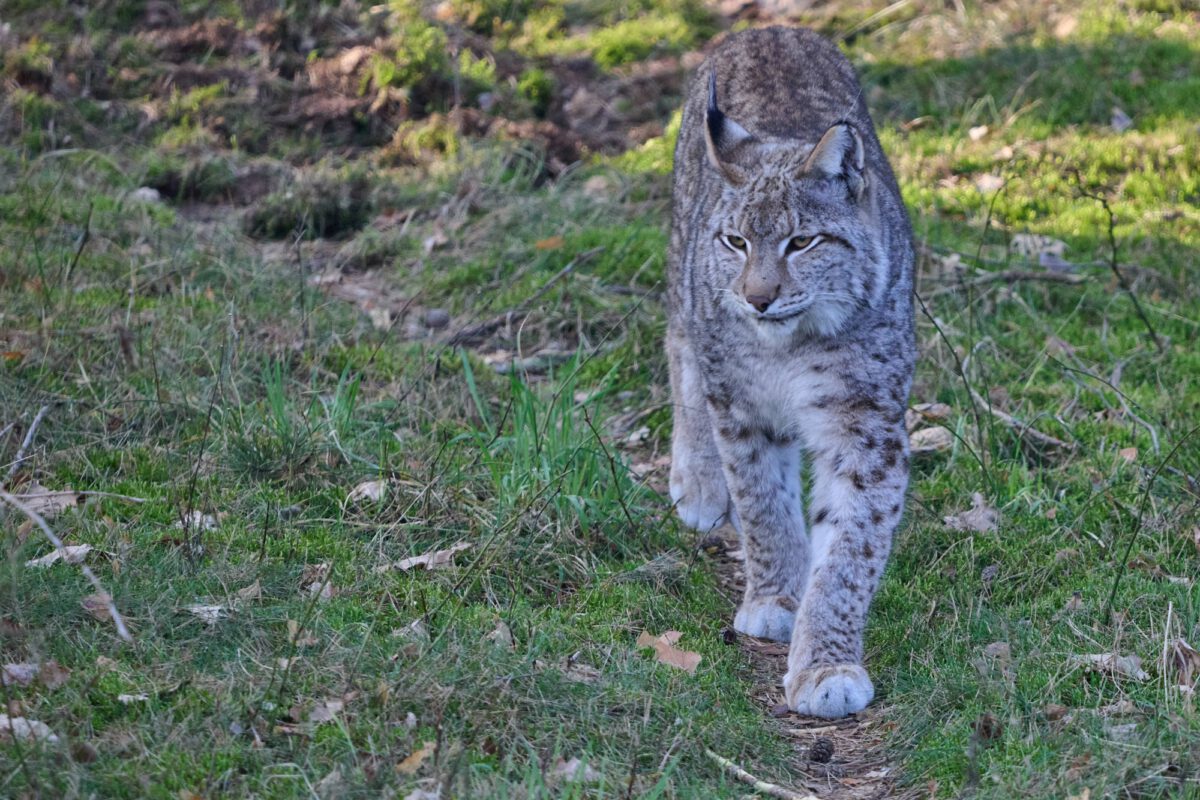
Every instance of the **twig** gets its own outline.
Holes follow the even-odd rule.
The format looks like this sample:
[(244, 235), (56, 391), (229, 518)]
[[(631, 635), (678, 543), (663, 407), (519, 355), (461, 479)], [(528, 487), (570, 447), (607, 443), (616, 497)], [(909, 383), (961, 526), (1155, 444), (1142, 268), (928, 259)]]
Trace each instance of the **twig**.
[(50, 407), (49, 405), (43, 405), (38, 411), (17, 452), (15, 460), (12, 463), (5, 477), (4, 485), (8, 484), (16, 474), (20, 468), (25, 458), (25, 454), (32, 442), (37, 430)]
[(2, 428), (4, 429), (0, 429), (0, 439), (4, 438), (15, 426), (15, 423), (9, 423)]
[(502, 327), (512, 324), (522, 319), (532, 310), (532, 306), (540, 300), (556, 283), (569, 274), (578, 266), (605, 249), (602, 245), (580, 253), (558, 272), (544, 283), (537, 291), (518, 306), (483, 322), (461, 329), (449, 339), (448, 344), (452, 346), (469, 344), (484, 339)]
[(957, 291), (966, 288), (972, 288), (996, 282), (1012, 283), (1019, 282), (1042, 282), (1059, 283), (1071, 285), (1081, 284), (1086, 280), (1086, 276), (1070, 273), (1044, 272), (1021, 270), (1005, 270), (998, 272), (991, 272), (951, 285), (935, 288), (927, 294), (930, 298)]
[(705, 752), (706, 756), (715, 762), (722, 768), (743, 782), (751, 785), (753, 789), (768, 796), (778, 798), (782, 800), (821, 800), (815, 795), (809, 794), (803, 795), (786, 788), (761, 780), (733, 762), (719, 755), (706, 747)]
[(968, 387), (973, 401), (983, 406), (989, 413), (998, 420), (1016, 431), (1021, 435), (1026, 436), (1043, 445), (1068, 450), (1075, 450), (1075, 445), (1041, 432), (1024, 422), (996, 408), (985, 400), (973, 387)]
[(1118, 251), (1115, 235), (1115, 215), (1107, 199), (1103, 195), (1094, 194), (1083, 188), (1084, 184), (1082, 176), (1075, 170), (1076, 179), (1082, 196), (1100, 203), (1107, 216), (1107, 233), (1110, 249), (1110, 260), (1108, 265), (1121, 287), (1129, 296), (1139, 317), (1146, 329), (1157, 350), (1161, 354), (1165, 349), (1157, 333), (1145, 312), (1137, 296), (1118, 265)]
[[(98, 597), (102, 599), (106, 606), (121, 639), (132, 644), (133, 640), (110, 594), (106, 591), (98, 578), (86, 563), (80, 563), (80, 569), (96, 590)], [(57, 551), (65, 551), (65, 546), (61, 539), (53, 532), (46, 521), (39, 513), (16, 497), (0, 488), (0, 499), (12, 506), (24, 514), (40, 528)]]

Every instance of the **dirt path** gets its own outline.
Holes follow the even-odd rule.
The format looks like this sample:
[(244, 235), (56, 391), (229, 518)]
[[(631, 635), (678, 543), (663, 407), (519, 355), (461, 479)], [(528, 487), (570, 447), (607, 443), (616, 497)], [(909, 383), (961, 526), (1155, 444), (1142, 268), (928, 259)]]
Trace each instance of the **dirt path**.
[[(786, 670), (787, 645), (738, 635), (735, 643), (748, 657), (752, 665), (753, 683), (750, 690), (754, 699), (773, 720), (770, 728), (791, 743), (794, 755), (788, 767), (794, 778), (790, 788), (804, 795), (807, 791), (821, 800), (874, 800), (878, 798), (912, 798), (916, 792), (897, 790), (900, 769), (887, 758), (885, 743), (887, 726), (891, 724), (885, 707), (873, 705), (861, 714), (835, 721), (803, 716), (786, 710), (780, 679)], [(722, 591), (735, 602), (744, 588), (740, 545), (736, 532), (729, 528), (722, 528), (704, 543), (703, 549), (713, 557)], [(754, 766), (742, 764), (744, 768), (753, 773)]]

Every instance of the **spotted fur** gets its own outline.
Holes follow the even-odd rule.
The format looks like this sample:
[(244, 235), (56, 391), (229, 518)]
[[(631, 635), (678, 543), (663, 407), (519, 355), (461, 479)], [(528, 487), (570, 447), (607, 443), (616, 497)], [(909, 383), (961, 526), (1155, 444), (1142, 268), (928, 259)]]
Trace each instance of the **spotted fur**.
[[(734, 623), (743, 633), (791, 642), (784, 692), (791, 708), (832, 718), (861, 710), (874, 696), (873, 686), (862, 664), (864, 623), (900, 516), (908, 478), (908, 442), (903, 421), (915, 356), (911, 293), (913, 262), (911, 227), (892, 172), (878, 142), (853, 69), (835, 47), (809, 30), (773, 28), (733, 34), (712, 53), (690, 84), (675, 156), (673, 221), (668, 261), (669, 284), (668, 349), (675, 416), (670, 494), (684, 523), (701, 531), (728, 522), (738, 528), (745, 544), (747, 588)], [(811, 521), (805, 521), (800, 479), (801, 457), (808, 458), (812, 472)]]

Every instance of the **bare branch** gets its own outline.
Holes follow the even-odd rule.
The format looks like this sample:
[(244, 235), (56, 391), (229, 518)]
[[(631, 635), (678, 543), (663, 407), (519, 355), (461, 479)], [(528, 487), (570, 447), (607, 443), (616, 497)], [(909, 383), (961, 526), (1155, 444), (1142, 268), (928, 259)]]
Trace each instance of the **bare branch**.
[(5, 477), (3, 484), (7, 485), (19, 470), (25, 458), (26, 452), (33, 440), (37, 430), (43, 419), (50, 409), (50, 405), (43, 405), (38, 411), (17, 452), (15, 460), (12, 463)]
[(817, 796), (810, 794), (802, 795), (789, 789), (761, 780), (730, 760), (706, 748), (704, 754), (722, 768), (741, 781), (750, 785), (755, 790), (765, 795), (783, 800), (821, 800)]
[[(7, 491), (0, 489), (0, 499), (12, 506), (25, 515), (39, 527), (50, 541), (56, 550), (65, 552), (65, 546), (61, 539), (53, 532), (44, 518), (35, 510)], [(104, 601), (121, 639), (132, 644), (133, 640), (110, 594), (106, 592), (102, 584), (92, 570), (86, 564), (81, 562), (80, 567), (83, 573), (95, 588), (97, 593)]]

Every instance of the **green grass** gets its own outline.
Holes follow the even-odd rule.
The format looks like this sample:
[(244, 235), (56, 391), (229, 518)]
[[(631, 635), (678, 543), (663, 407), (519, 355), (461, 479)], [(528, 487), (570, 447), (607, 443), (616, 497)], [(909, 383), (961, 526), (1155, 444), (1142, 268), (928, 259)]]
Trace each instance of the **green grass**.
[[(742, 797), (746, 791), (701, 756), (707, 745), (767, 778), (792, 783), (803, 757), (753, 698), (763, 692), (742, 651), (721, 643), (733, 608), (664, 500), (626, 468), (664, 450), (670, 431), (660, 308), (675, 119), (665, 135), (617, 156), (592, 158), (552, 180), (531, 148), (458, 136), (415, 168), (339, 131), (307, 131), (236, 145), (229, 131), (267, 131), (241, 89), (217, 79), (154, 97), (155, 53), (142, 40), (49, 4), (18, 8), (21, 46), (3, 55), (3, 78), (23, 81), (0, 110), (0, 432), (0, 479), (39, 407), (50, 406), (17, 482), (141, 498), (96, 497), (50, 521), (59, 536), (112, 554), (90, 562), (134, 632), (132, 647), (79, 605), (93, 590), (76, 566), (25, 567), (50, 547), (5, 512), (0, 662), (57, 661), (72, 672), (63, 686), (7, 686), (8, 705), (52, 727), (61, 744), (0, 743), (0, 796), (373, 797), (441, 785), (445, 796), (665, 797)], [(1198, 513), (1200, 358), (1197, 354), (1200, 152), (1195, 140), (1195, 9), (1093, 2), (1067, 24), (1039, 4), (916, 4), (872, 18), (887, 4), (845, 3), (811, 23), (844, 34), (912, 213), (920, 253), (919, 363), (913, 401), (949, 403), (955, 447), (915, 461), (910, 504), (870, 621), (867, 653), (903, 786), (933, 797), (1176, 797), (1195, 795), (1200, 720), (1161, 652), (1176, 637), (1200, 645)], [(488, 3), (453, 2), (455, 18), (510, 56), (458, 63), (533, 113), (555, 107), (551, 53), (588, 54), (604, 69), (680, 51), (702, 42), (712, 18), (663, 4)], [(124, 53), (107, 107), (36, 90), (37, 80), (72, 62), (65, 44), (83, 33)], [(995, 272), (1040, 270), (1019, 244), (1026, 233), (1059, 239), (1079, 283), (986, 281)], [(694, 677), (657, 664), (633, 645), (639, 632), (670, 629), (704, 658)], [(425, 309), (447, 309), (453, 331), (520, 309), (520, 319), (459, 349), (422, 325)], [(1073, 656), (1113, 652), (1141, 656), (1147, 681), (1081, 670)], [(1039, 449), (971, 402), (967, 385), (1000, 409), (1074, 448)], [(942, 518), (969, 507), (976, 491), (1002, 514), (996, 533), (953, 531)], [(380, 566), (466, 542), (449, 568), (403, 572)], [(571, 786), (550, 778), (555, 762), (575, 756), (601, 773), (601, 782)], [(320, 9), (297, 3), (295, 23), (324, 48), (334, 41)], [(379, 83), (418, 92), (449, 75), (450, 61)], [(397, 2), (380, 23), (389, 37), (416, 12)], [(395, 767), (430, 740), (437, 750), (409, 776)], [(222, 605), (227, 615), (210, 626), (186, 610), (192, 603)], [(1162, 346), (1159, 350), (1110, 264), (1114, 258)], [(377, 502), (349, 498), (368, 479), (387, 482)], [(219, 518), (211, 531), (179, 525), (193, 510)], [(410, 311), (382, 327), (371, 303)], [(166, 116), (138, 125), (138, 106), (157, 102)], [(510, 356), (540, 365), (526, 373), (497, 371)], [(221, 15), (252, 28), (240, 5), (222, 4)], [(342, 294), (313, 277), (345, 270)], [(1129, 131), (1110, 127), (1113, 105), (1132, 117)], [(158, 187), (167, 203), (135, 199), (141, 185)], [(625, 437), (644, 424), (650, 439), (632, 450)], [(320, 721), (328, 700), (344, 707)]]

